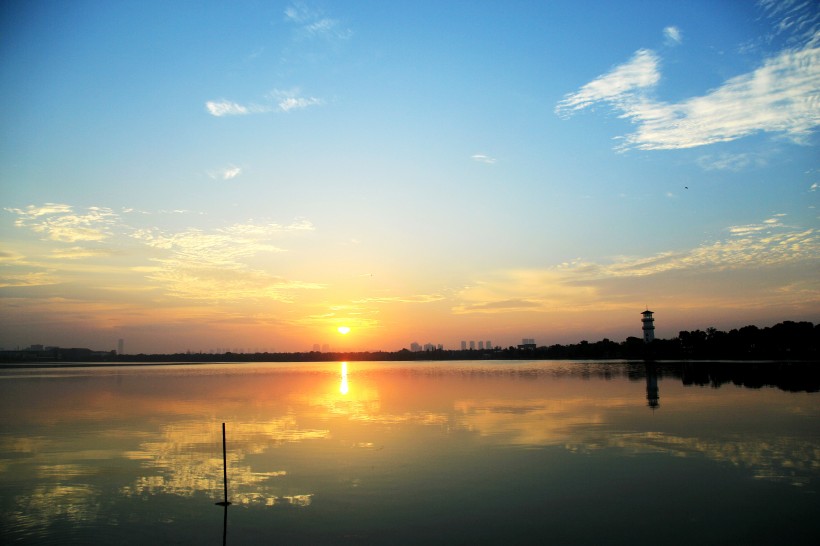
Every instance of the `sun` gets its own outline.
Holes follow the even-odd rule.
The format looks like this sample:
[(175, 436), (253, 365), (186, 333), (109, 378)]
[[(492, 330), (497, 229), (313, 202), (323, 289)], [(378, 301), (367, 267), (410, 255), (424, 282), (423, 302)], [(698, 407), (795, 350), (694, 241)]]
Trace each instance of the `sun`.
[(347, 326), (339, 326), (337, 329), (337, 330), (340, 334), (345, 335), (349, 333), (350, 332), (350, 328)]

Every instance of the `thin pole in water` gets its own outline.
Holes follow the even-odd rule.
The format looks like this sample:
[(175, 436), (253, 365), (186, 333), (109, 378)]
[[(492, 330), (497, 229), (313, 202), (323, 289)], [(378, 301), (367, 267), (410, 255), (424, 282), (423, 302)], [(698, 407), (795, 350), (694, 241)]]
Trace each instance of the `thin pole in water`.
[(222, 433), (223, 455), (223, 473), (224, 495), (224, 501), (215, 503), (217, 505), (224, 506), (226, 507), (231, 504), (228, 500), (227, 477), (227, 470), (226, 447), (226, 441), (225, 424), (223, 421), (222, 426)]

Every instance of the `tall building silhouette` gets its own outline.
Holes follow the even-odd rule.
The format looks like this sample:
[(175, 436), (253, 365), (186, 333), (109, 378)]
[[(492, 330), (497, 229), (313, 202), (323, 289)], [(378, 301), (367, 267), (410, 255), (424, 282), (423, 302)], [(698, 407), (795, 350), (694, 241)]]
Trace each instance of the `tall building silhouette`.
[(643, 339), (645, 343), (651, 343), (654, 339), (654, 323), (653, 312), (648, 309), (641, 313), (643, 315), (642, 322), (643, 335)]
[(120, 355), (124, 354), (124, 339), (120, 338), (119, 340), (118, 338), (118, 343), (117, 354)]

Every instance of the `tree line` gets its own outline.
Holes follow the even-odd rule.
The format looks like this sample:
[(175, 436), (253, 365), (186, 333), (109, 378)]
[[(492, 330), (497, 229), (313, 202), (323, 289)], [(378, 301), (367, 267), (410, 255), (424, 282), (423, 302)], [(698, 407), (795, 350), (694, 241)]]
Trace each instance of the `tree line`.
[(530, 347), (512, 346), (505, 348), (454, 350), (410, 351), (405, 348), (397, 351), (340, 352), (236, 353), (229, 352), (217, 354), (192, 352), (169, 354), (151, 354), (119, 355), (114, 352), (94, 352), (87, 349), (57, 349), (37, 352), (27, 351), (0, 351), (0, 362), (170, 362), (185, 363), (208, 362), (269, 362), (380, 361), (467, 360), (566, 359), (691, 360), (820, 360), (820, 323), (786, 321), (770, 327), (759, 328), (751, 325), (725, 332), (710, 327), (705, 330), (680, 331), (677, 337), (670, 339), (656, 339), (649, 344), (637, 337), (629, 337), (620, 343), (605, 338), (596, 342), (583, 341), (573, 344)]
[[(677, 337), (670, 339), (657, 339), (647, 344), (639, 337), (629, 337), (620, 343), (605, 339), (593, 343), (582, 341), (576, 344), (539, 347), (534, 350), (537, 358), (560, 359), (644, 359), (648, 358), (674, 360), (820, 360), (820, 323), (786, 321), (770, 327), (761, 328), (751, 325), (725, 332), (712, 327), (705, 330), (680, 331)], [(507, 352), (521, 353), (520, 349), (510, 347)]]

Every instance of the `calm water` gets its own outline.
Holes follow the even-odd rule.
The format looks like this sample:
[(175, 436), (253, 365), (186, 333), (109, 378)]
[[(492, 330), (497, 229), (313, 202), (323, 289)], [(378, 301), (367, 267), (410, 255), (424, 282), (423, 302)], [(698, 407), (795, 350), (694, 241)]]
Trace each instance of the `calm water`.
[[(565, 362), (350, 363), (310, 364), (239, 364), (149, 367), (0, 370), (0, 520), (3, 542), (69, 544), (322, 544), (366, 543), (449, 544), (816, 544), (820, 528), (820, 393), (803, 391), (797, 379), (785, 387), (748, 388), (728, 382), (718, 386), (698, 386), (668, 365)], [(227, 426), (229, 496), (233, 504), (226, 510), (213, 504), (223, 496), (221, 422)]]

